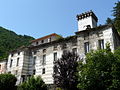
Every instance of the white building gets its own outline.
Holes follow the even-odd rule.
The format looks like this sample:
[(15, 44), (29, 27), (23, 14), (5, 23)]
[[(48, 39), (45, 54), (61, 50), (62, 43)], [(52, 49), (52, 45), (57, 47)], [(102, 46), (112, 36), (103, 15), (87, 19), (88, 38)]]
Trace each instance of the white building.
[(42, 77), (46, 84), (53, 84), (53, 79), (52, 74), (53, 76), (53, 71), (54, 61), (61, 57), (62, 54), (67, 50), (76, 52), (81, 56), (79, 57), (84, 58), (86, 53), (87, 53), (91, 50), (96, 50), (97, 48), (104, 49), (106, 48), (105, 45), (108, 41), (110, 43), (110, 47), (112, 51), (116, 49), (119, 45), (120, 47), (120, 37), (117, 32), (115, 28), (111, 25), (107, 25), (97, 26), (97, 22), (98, 20), (95, 14), (91, 11), (90, 12), (86, 12), (79, 15), (77, 15), (78, 25), (78, 31), (74, 33), (76, 34), (74, 36), (66, 37), (68, 38), (63, 38), (56, 34), (55, 33), (32, 41), (30, 46), (28, 47), (23, 47), (16, 50), (10, 53), (8, 58), (7, 71), (13, 74), (15, 74), (18, 79), (17, 85), (18, 84), (23, 81), (24, 81), (25, 78), (29, 76), (34, 75), (36, 76), (39, 75)]
[(0, 61), (0, 74), (2, 74), (6, 73), (7, 64), (7, 60), (2, 60), (4, 61)]

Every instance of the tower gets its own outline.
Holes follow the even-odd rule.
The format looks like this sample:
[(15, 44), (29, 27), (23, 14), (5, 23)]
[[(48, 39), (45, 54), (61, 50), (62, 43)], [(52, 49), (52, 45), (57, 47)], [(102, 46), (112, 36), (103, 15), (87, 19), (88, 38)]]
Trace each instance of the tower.
[(95, 14), (94, 14), (92, 10), (87, 12), (86, 12), (79, 15), (77, 15), (78, 25), (78, 31), (82, 31), (88, 29), (88, 28), (92, 28), (97, 27), (97, 23), (98, 19)]

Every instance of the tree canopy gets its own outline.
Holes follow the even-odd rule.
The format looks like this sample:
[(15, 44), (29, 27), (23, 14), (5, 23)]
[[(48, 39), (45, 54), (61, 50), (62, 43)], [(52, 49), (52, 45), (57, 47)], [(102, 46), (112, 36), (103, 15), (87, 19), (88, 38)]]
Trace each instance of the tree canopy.
[(18, 35), (14, 32), (6, 29), (2, 27), (0, 27), (0, 60), (4, 58), (7, 58), (9, 51), (13, 50), (23, 45), (25, 45), (23, 46), (29, 45), (30, 41), (34, 39), (33, 37), (25, 35), (24, 36), (20, 35)]
[(117, 32), (120, 32), (120, 1), (118, 1), (117, 3), (116, 1), (114, 8), (113, 6), (112, 14), (114, 18), (113, 19), (109, 18), (107, 18), (106, 23), (108, 24), (112, 24), (110, 23), (114, 24), (115, 28), (119, 31)]
[(16, 89), (15, 85), (17, 80), (15, 76), (11, 74), (0, 74), (0, 90), (15, 90)]
[(28, 80), (24, 82), (18, 87), (19, 89), (17, 90), (47, 90), (47, 87), (43, 80), (42, 80), (40, 76), (37, 77), (31, 76)]
[(86, 64), (84, 64), (81, 62), (79, 62), (79, 66), (78, 69), (80, 72), (78, 73), (79, 79), (78, 77), (79, 81), (78, 88), (81, 90), (119, 90), (120, 88), (120, 76), (119, 78), (120, 74), (120, 49), (116, 50), (115, 53), (113, 53), (108, 49), (104, 50), (91, 51), (91, 52), (87, 54), (86, 59)]
[(116, 4), (115, 2), (115, 7), (113, 7), (113, 16), (115, 17), (114, 20), (114, 24), (117, 30), (120, 32), (120, 2), (119, 0)]
[(64, 52), (61, 58), (56, 61), (55, 60), (54, 67), (54, 76), (53, 74), (54, 80), (54, 85), (55, 83), (56, 87), (59, 87), (65, 90), (73, 90), (71, 89), (76, 90), (77, 88), (77, 77), (76, 72), (77, 74), (77, 67), (78, 65), (77, 60), (79, 59), (79, 55), (78, 57), (77, 53), (66, 51), (68, 52)]

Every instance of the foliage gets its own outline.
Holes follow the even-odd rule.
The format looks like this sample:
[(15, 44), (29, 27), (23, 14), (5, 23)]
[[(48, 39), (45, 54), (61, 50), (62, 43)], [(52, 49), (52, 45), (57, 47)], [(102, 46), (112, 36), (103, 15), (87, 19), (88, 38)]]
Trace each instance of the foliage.
[(108, 18), (107, 17), (106, 23), (109, 24), (114, 24), (115, 28), (119, 31), (117, 32), (120, 32), (120, 2), (119, 0), (116, 4), (115, 2), (115, 7), (114, 5), (112, 12), (114, 13), (112, 14), (114, 17), (114, 19)]
[(111, 18), (107, 18), (106, 23), (107, 24), (113, 24), (113, 20)]
[(37, 77), (31, 76), (28, 80), (24, 82), (18, 87), (19, 89), (20, 90), (47, 90), (47, 86), (46, 85), (43, 81), (40, 76)]
[(79, 55), (78, 57), (77, 53), (66, 51), (68, 52), (64, 52), (61, 58), (54, 62), (54, 75), (53, 73), (54, 81), (54, 85), (55, 83), (56, 87), (59, 87), (65, 90), (72, 90), (70, 89), (76, 90), (77, 86), (77, 77), (76, 72), (77, 74), (77, 67), (78, 65), (77, 60), (79, 59)]
[(15, 90), (16, 87), (15, 86), (17, 80), (15, 76), (11, 74), (0, 74), (0, 90)]
[(119, 0), (116, 4), (115, 2), (115, 7), (113, 7), (113, 15), (115, 18), (114, 19), (114, 23), (116, 28), (120, 33), (120, 2)]
[(0, 59), (6, 58), (8, 55), (9, 51), (13, 50), (23, 45), (26, 45), (24, 46), (29, 45), (30, 41), (34, 39), (35, 38), (26, 35), (22, 36), (23, 35), (18, 35), (12, 31), (8, 30), (4, 28), (0, 27)]
[(116, 57), (116, 61), (115, 59), (113, 66), (112, 67), (112, 74), (111, 72), (112, 78), (112, 85), (108, 88), (111, 90), (120, 90), (120, 76), (119, 78), (120, 74), (120, 49), (119, 47), (116, 51), (115, 49), (114, 56)]
[(116, 50), (115, 53), (113, 53), (109, 50), (111, 49), (105, 49), (107, 50), (103, 50), (91, 51), (91, 52), (87, 54), (86, 59), (86, 64), (84, 64), (81, 62), (79, 62), (79, 66), (78, 69), (80, 72), (78, 73), (79, 79), (78, 77), (79, 81), (78, 88), (82, 90), (119, 90), (120, 88), (120, 70), (119, 72), (120, 68), (120, 49)]

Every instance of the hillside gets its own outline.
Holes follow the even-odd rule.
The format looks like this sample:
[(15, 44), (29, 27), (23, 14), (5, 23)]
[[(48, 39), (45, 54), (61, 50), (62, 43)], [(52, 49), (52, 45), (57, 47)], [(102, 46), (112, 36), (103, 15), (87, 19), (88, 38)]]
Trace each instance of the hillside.
[(24, 36), (20, 35), (18, 35), (14, 32), (6, 29), (2, 27), (0, 27), (0, 60), (4, 59), (2, 58), (7, 58), (9, 51), (13, 50), (23, 45), (27, 46), (28, 44), (29, 46), (29, 42), (34, 39), (33, 37), (25, 35)]

